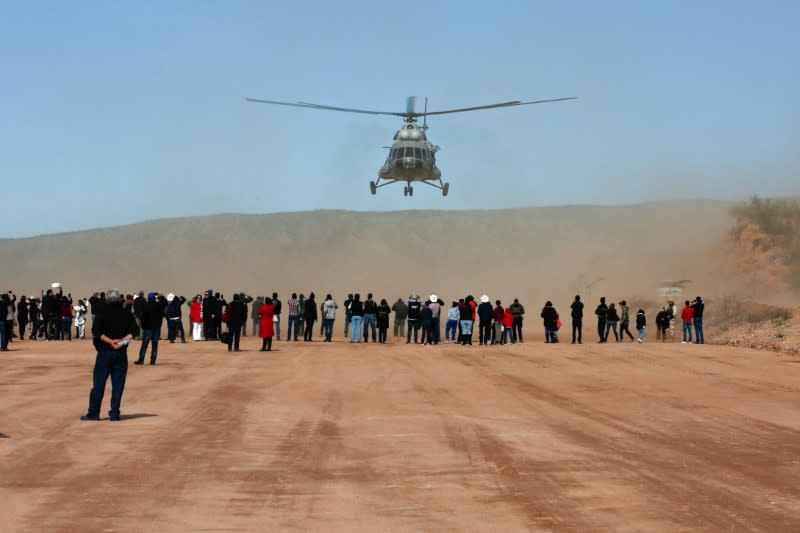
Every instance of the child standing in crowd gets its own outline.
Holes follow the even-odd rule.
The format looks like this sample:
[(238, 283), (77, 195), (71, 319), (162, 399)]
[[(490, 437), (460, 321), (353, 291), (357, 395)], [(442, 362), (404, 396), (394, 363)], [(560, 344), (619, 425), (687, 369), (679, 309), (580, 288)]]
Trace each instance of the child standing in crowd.
[(502, 344), (506, 344), (510, 342), (515, 345), (516, 339), (514, 335), (514, 318), (512, 313), (510, 307), (505, 309), (503, 317), (503, 326), (504, 328), (502, 340)]
[(646, 317), (644, 309), (639, 309), (637, 313), (636, 320), (636, 328), (639, 334), (638, 338), (638, 342), (642, 343), (644, 338), (646, 335)]

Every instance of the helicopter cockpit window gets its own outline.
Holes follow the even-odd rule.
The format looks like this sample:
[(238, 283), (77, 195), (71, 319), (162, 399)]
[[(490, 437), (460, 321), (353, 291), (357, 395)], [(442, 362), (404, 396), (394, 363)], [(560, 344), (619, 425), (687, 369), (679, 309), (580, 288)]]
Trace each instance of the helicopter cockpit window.
[(422, 155), (421, 150), (420, 148), (414, 148), (414, 157), (417, 159), (422, 159)]

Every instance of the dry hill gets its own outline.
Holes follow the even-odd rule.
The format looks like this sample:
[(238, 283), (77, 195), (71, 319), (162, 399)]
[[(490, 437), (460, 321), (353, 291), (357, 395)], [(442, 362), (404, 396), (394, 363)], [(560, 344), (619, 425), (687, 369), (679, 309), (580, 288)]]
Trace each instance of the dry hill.
[(4, 286), (33, 294), (57, 280), (76, 295), (85, 295), (95, 288), (119, 287), (127, 291), (155, 289), (189, 295), (210, 287), (227, 294), (239, 290), (255, 293), (302, 291), (331, 292), (339, 298), (352, 289), (392, 298), (414, 291), (424, 294), (434, 291), (447, 298), (468, 293), (508, 299), (517, 296), (536, 308), (549, 297), (563, 307), (583, 282), (604, 277), (592, 290), (593, 300), (602, 293), (612, 297), (639, 295), (652, 298), (661, 279), (693, 279), (690, 291), (709, 295), (734, 289), (720, 273), (720, 249), (733, 226), (728, 203), (707, 201), (674, 201), (625, 206), (575, 206), (477, 211), (410, 211), (386, 213), (327, 211), (258, 215), (223, 215), (160, 220), (119, 227), (0, 241), (0, 263)]

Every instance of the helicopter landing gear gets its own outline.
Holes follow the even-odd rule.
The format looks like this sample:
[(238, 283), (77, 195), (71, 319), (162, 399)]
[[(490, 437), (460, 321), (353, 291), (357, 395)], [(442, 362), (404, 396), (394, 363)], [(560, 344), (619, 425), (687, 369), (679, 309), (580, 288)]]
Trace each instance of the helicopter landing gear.
[(377, 185), (374, 181), (370, 181), (370, 191), (372, 195), (376, 195), (377, 189)]
[(445, 198), (448, 194), (449, 190), (449, 183), (444, 183), (443, 187), (442, 188), (442, 194)]
[(404, 187), (404, 196), (413, 196), (413, 187), (409, 185)]

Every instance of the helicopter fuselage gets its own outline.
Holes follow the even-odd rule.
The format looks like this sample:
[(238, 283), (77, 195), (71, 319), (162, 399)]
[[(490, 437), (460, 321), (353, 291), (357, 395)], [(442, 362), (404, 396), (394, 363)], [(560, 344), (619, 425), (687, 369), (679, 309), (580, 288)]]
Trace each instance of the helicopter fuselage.
[(385, 162), (379, 171), (379, 178), (387, 180), (393, 180), (410, 182), (414, 181), (437, 180), (441, 178), (441, 172), (435, 164), (435, 147), (426, 141), (397, 141), (392, 146)]

